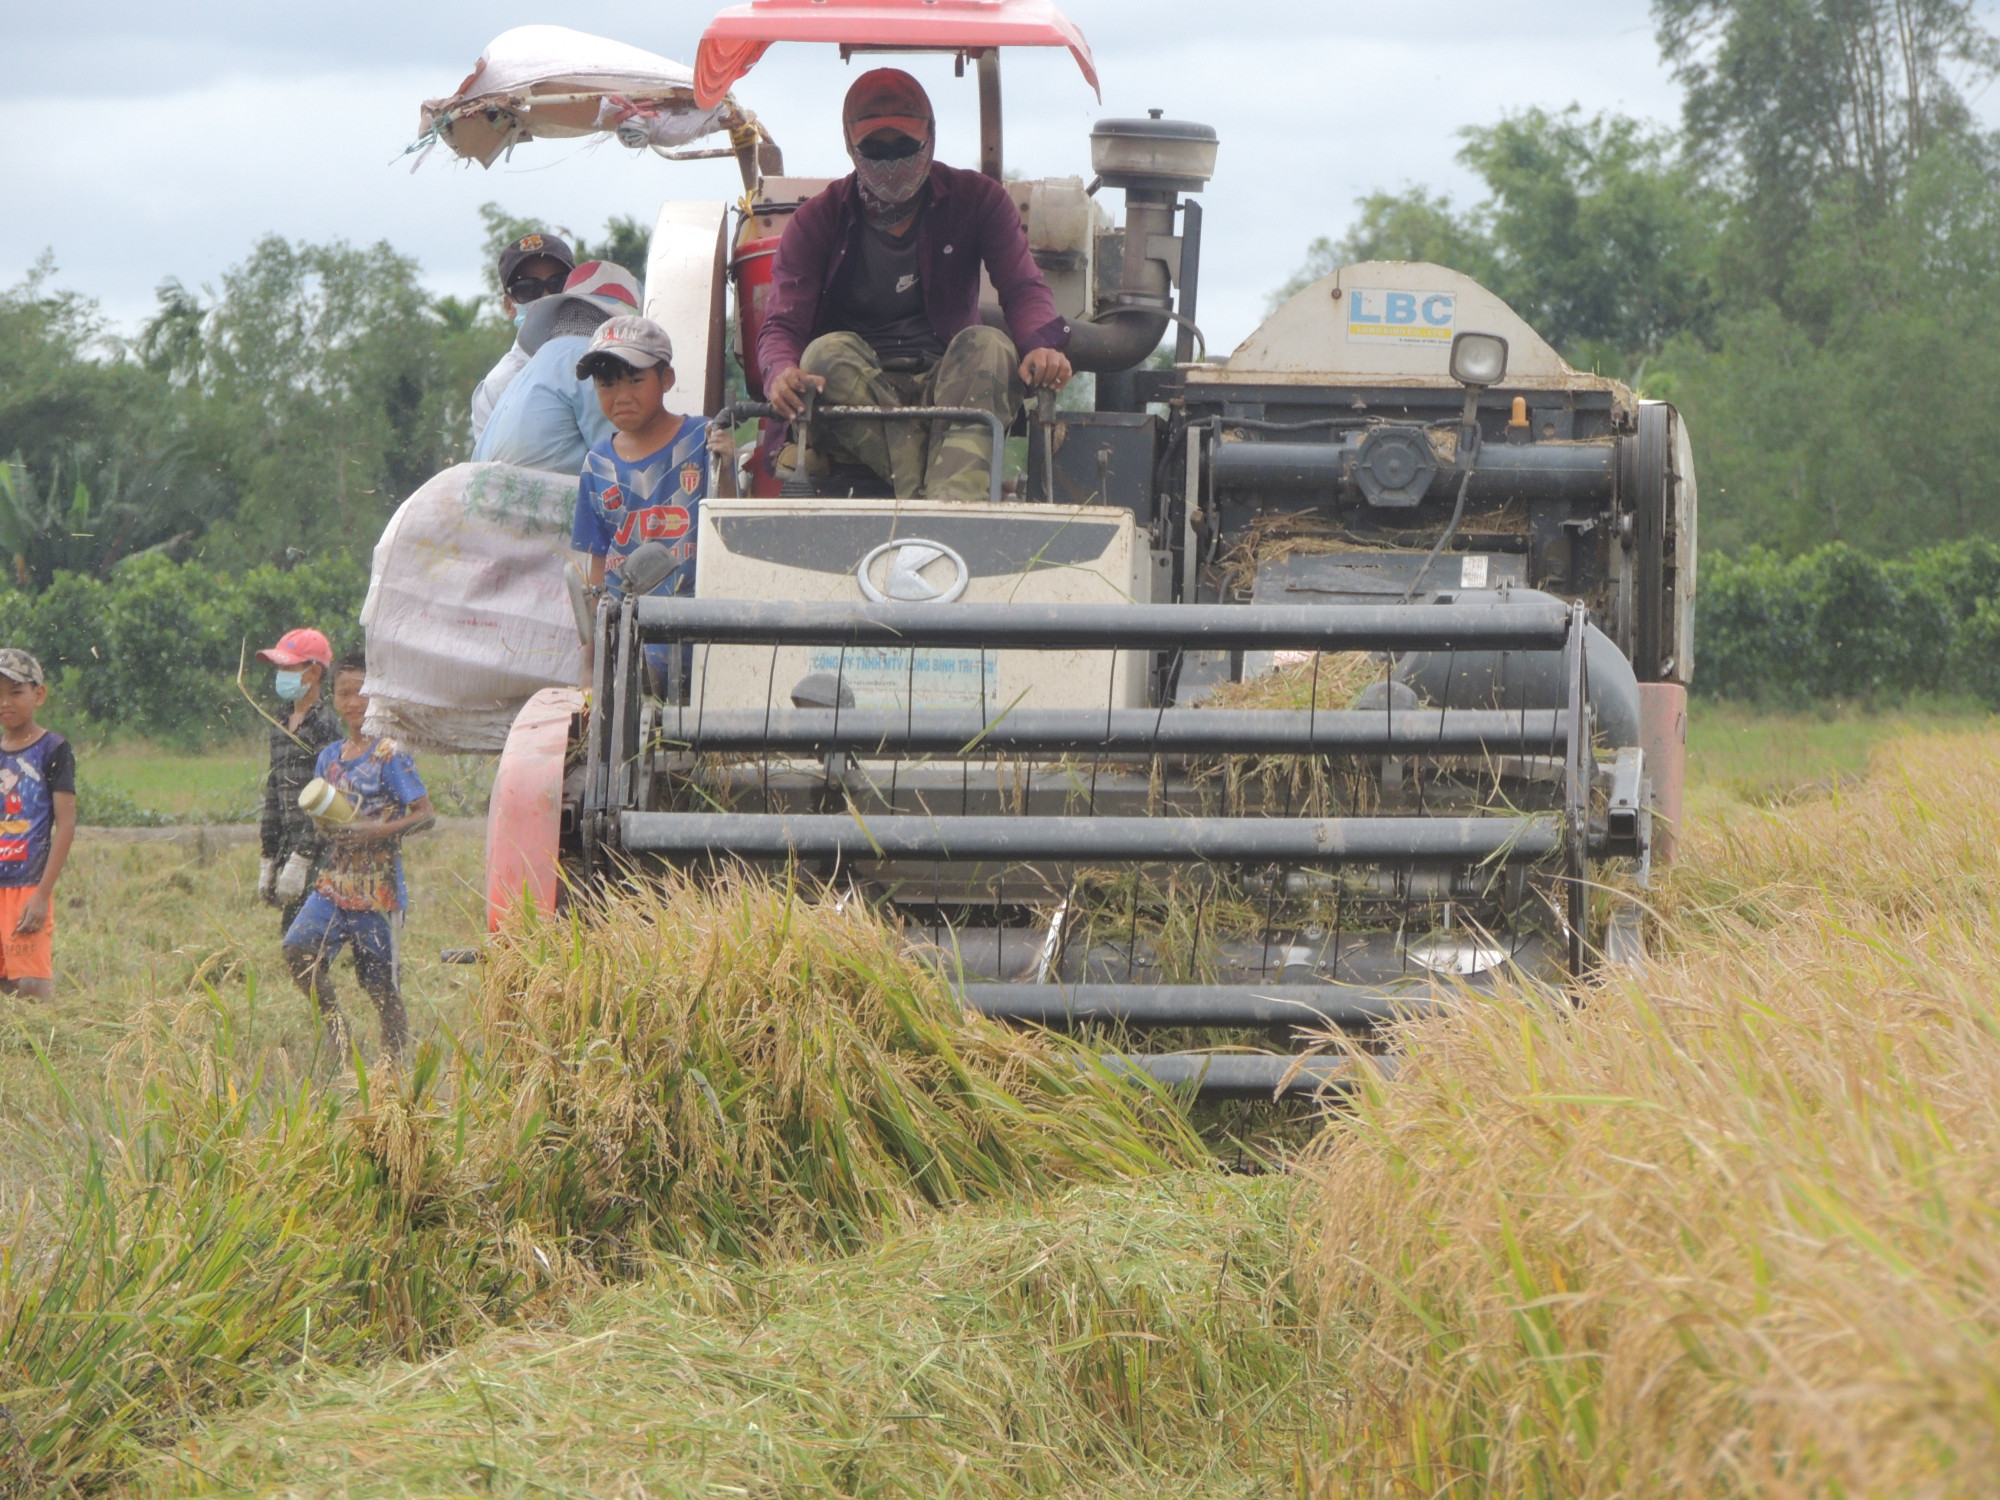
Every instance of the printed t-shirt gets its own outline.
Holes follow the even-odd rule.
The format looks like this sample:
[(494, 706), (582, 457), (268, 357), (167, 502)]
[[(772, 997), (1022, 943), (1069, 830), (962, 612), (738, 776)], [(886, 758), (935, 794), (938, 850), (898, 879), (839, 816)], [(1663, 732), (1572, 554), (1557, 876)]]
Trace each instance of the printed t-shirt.
[(630, 463), (617, 455), (610, 440), (595, 445), (583, 463), (572, 540), (574, 549), (607, 559), (607, 582), (614, 597), (621, 591), (615, 572), (634, 549), (646, 541), (660, 541), (671, 549), (677, 566), (653, 592), (658, 595), (691, 594), (694, 586), (694, 561), (700, 500), (706, 496), (708, 470), (706, 440), (709, 424), (705, 417), (685, 417), (673, 440), (655, 452)]
[[(357, 802), (358, 820), (378, 820), (400, 816), (409, 805), (427, 794), (410, 756), (387, 737), (378, 737), (355, 760), (342, 759), (345, 740), (324, 747), (316, 763), (316, 774)], [(400, 853), (401, 838), (362, 840), (333, 836), (327, 842), (327, 857), (316, 889), (344, 910), (401, 911), (408, 905)]]
[(549, 340), (529, 360), (501, 394), (470, 456), (474, 462), (498, 462), (560, 474), (577, 474), (588, 451), (615, 431), (602, 409), (592, 380), (575, 375), (575, 366), (590, 344), (587, 335), (567, 335)]
[(60, 735), (46, 730), (34, 743), (18, 751), (0, 750), (0, 887), (32, 887), (38, 884), (46, 867), (54, 818), (54, 793), (75, 793), (75, 758), (72, 746)]

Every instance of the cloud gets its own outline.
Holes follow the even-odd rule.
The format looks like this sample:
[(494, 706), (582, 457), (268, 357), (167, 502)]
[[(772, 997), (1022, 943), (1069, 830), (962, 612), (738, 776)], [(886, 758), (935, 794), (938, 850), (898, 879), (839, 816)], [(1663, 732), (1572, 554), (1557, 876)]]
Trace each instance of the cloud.
[[(493, 33), (531, 19), (576, 25), (688, 60), (710, 9), (614, 11), (565, 3), (512, 14), (466, 0), (421, 6), (357, 3), (339, 10), (223, 2), (181, 17), (119, 0), (86, 12), (44, 6), (10, 25), (0, 73), (1, 281), (17, 278), (46, 246), (55, 252), (64, 283), (92, 294), (128, 327), (146, 314), (162, 277), (210, 283), (261, 235), (390, 243), (417, 257), (440, 292), (480, 290), (478, 205), (487, 200), (589, 233), (615, 213), (649, 217), (666, 196), (733, 199), (741, 192), (730, 163), (672, 164), (609, 145), (533, 144), (490, 173), (433, 158), (413, 175), (399, 153), (415, 133), (418, 102), (451, 90)], [(1551, 0), (1512, 9), (1452, 0), (1425, 5), (1281, 0), (1236, 9), (1190, 0), (1074, 0), (1069, 11), (1091, 38), (1105, 90), (1100, 107), (1063, 53), (1012, 53), (1005, 60), (1008, 166), (1029, 175), (1089, 175), (1087, 135), (1093, 119), (1153, 108), (1215, 125), (1223, 140), (1216, 178), (1208, 190), (1201, 319), (1215, 347), (1229, 349), (1256, 325), (1267, 293), (1301, 262), (1308, 241), (1348, 224), (1356, 196), (1415, 181), (1469, 195), (1475, 186), (1455, 163), (1459, 129), (1531, 104), (1609, 109), (1670, 120), (1679, 103), (1655, 56), (1644, 0)], [(852, 72), (826, 47), (778, 47), (738, 88), (784, 143), (792, 172), (844, 171), (833, 119)], [(970, 162), (976, 142), (975, 88), (939, 59), (912, 59), (940, 106), (942, 159)]]

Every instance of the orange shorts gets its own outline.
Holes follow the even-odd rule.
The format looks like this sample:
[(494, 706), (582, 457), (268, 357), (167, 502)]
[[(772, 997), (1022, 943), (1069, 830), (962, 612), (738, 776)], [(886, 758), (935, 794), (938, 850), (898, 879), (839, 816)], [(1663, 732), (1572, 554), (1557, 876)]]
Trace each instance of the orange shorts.
[(15, 927), (23, 909), (34, 894), (34, 887), (0, 887), (0, 980), (53, 979), (53, 944), (54, 910), (52, 901), (49, 916), (38, 932), (27, 935), (16, 935)]

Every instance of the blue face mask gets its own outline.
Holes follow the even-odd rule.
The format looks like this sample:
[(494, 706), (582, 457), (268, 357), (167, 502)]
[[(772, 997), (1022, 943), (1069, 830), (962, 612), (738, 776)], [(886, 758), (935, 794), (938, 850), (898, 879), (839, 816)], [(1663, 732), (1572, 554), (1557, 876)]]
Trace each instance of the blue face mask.
[(518, 307), (513, 316), (513, 323), (517, 330), (524, 327), (528, 309), (524, 307)]
[(307, 689), (304, 672), (300, 669), (279, 670), (275, 675), (275, 691), (280, 698), (288, 702), (295, 702), (306, 695)]

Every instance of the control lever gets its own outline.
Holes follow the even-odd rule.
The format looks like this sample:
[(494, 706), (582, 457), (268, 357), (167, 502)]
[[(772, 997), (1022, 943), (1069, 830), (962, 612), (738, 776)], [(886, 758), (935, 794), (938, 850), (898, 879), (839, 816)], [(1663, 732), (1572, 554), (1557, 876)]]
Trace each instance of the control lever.
[[(1042, 431), (1042, 447), (1044, 474), (1044, 502), (1055, 503), (1056, 493), (1053, 460), (1058, 393), (1054, 388), (1044, 386), (1037, 389), (1035, 421)], [(1002, 457), (995, 453), (994, 462), (999, 463)]]
[(796, 459), (793, 471), (783, 482), (780, 493), (785, 496), (811, 496), (814, 492), (808, 470), (811, 431), (818, 390), (809, 384), (803, 393), (803, 409), (793, 423), (793, 442)]

